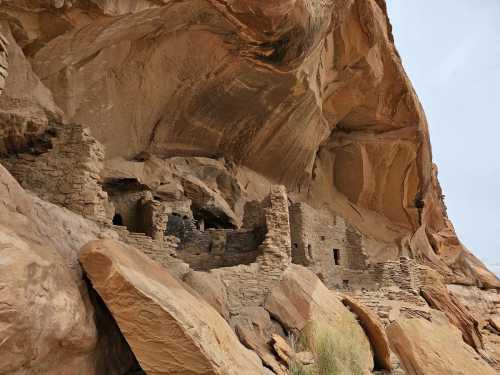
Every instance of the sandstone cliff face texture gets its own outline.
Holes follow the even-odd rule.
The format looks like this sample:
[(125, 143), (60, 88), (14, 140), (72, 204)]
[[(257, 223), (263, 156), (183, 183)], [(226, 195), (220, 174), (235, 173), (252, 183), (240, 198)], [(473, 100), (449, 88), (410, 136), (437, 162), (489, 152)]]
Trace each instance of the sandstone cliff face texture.
[[(5, 149), (20, 148), (46, 129), (49, 119), (60, 116), (88, 127), (105, 146), (108, 158), (119, 156), (132, 158), (144, 151), (163, 157), (176, 155), (221, 156), (254, 170), (272, 181), (284, 183), (290, 190), (316, 206), (327, 206), (361, 227), (364, 232), (393, 248), (388, 253), (396, 254), (399, 241), (423, 226), (431, 248), (415, 250), (414, 256), (426, 259), (426, 250), (439, 254), (436, 260), (455, 279), (472, 284), (497, 285), (498, 281), (459, 243), (446, 216), (432, 162), (425, 116), (403, 69), (394, 45), (384, 3), (380, 1), (280, 1), (271, 3), (260, 1), (97, 1), (5, 1), (1, 7), (4, 34), (8, 40), (13, 72), (7, 80), (2, 109), (6, 116), (3, 140)], [(375, 246), (371, 256), (383, 257)]]
[(473, 350), (462, 342), (459, 331), (450, 325), (443, 316), (436, 316), (432, 325), (425, 320), (411, 319), (405, 319), (394, 322), (388, 327), (388, 333), (395, 350), (405, 362), (405, 369), (410, 374), (420, 374), (424, 375), (443, 374), (463, 375), (476, 373), (488, 375), (497, 373), (493, 368), (484, 365)]
[[(314, 349), (295, 345), (313, 323), (325, 324), (355, 346), (360, 372), (400, 374), (489, 374), (500, 370), (500, 281), (460, 242), (448, 217), (432, 154), (425, 115), (397, 54), (384, 0), (4, 0), (0, 2), (0, 306), (0, 374), (262, 374), (286, 374), (295, 364), (311, 371), (321, 365)], [(340, 368), (353, 372), (352, 363), (340, 363)]]
[(101, 337), (109, 328), (99, 334), (94, 319), (94, 311), (78, 263), (78, 251), (83, 244), (100, 236), (101, 231), (97, 225), (68, 211), (45, 202), (25, 192), (4, 168), (0, 167), (1, 182), (0, 191), (0, 285), (2, 291), (0, 309), (0, 374), (66, 374), (70, 373), (89, 374), (122, 374), (135, 360), (125, 343)]

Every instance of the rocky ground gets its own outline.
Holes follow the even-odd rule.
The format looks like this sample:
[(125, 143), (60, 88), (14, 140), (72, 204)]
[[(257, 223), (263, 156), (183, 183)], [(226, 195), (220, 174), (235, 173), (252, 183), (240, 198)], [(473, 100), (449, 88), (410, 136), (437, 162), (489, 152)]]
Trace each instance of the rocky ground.
[(0, 374), (102, 375), (107, 374), (317, 374), (327, 353), (334, 368), (319, 374), (494, 374), (500, 372), (500, 280), (461, 244), (448, 217), (432, 155), (425, 114), (404, 71), (394, 43), (384, 0), (272, 0), (3, 0), (0, 5), (0, 291)]

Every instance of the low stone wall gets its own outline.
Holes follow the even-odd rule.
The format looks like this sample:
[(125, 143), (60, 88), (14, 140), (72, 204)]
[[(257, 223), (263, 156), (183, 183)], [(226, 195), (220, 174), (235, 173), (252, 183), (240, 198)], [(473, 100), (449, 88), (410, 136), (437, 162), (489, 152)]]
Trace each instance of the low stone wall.
[(43, 199), (67, 208), (86, 217), (100, 221), (108, 221), (105, 206), (107, 199), (107, 195), (101, 188), (99, 174), (103, 167), (104, 153), (104, 147), (90, 135), (89, 130), (77, 124), (69, 124), (63, 125), (53, 124), (53, 130), (57, 136), (51, 139), (52, 148), (40, 155), (22, 154), (2, 159), (1, 162), (24, 188), (33, 192)]
[(398, 260), (378, 263), (363, 270), (341, 269), (328, 281), (327, 286), (332, 289), (341, 290), (345, 293), (349, 294), (377, 313), (384, 323), (388, 323), (394, 320), (400, 315), (430, 319), (429, 306), (420, 295), (421, 282), (418, 276), (419, 264), (413, 259), (402, 257)]
[(196, 230), (190, 232), (189, 237), (179, 245), (177, 253), (179, 258), (186, 262), (195, 270), (206, 271), (216, 268), (236, 266), (242, 264), (250, 264), (254, 262), (261, 253), (260, 245), (263, 238), (259, 235), (258, 231), (248, 230), (210, 229), (203, 232)]
[(378, 263), (361, 270), (341, 267), (335, 267), (325, 274), (321, 274), (322, 269), (314, 268), (310, 268), (321, 277), (328, 287), (332, 289), (351, 290), (366, 290), (371, 291), (386, 288), (396, 287), (409, 293), (418, 295), (420, 287), (420, 280), (418, 276), (418, 263), (413, 259), (402, 257), (398, 260)]
[(171, 236), (166, 236), (160, 240), (156, 240), (142, 233), (132, 233), (128, 231), (126, 227), (113, 225), (111, 227), (118, 235), (121, 241), (141, 251), (155, 261), (167, 268), (172, 268), (183, 262), (176, 259), (176, 250), (179, 242), (178, 238)]

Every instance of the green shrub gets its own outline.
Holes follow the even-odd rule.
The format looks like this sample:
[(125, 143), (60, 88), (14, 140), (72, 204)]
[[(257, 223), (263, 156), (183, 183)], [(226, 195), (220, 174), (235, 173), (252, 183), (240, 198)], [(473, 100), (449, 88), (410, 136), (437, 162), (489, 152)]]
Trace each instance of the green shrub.
[(356, 338), (354, 334), (355, 330), (353, 326), (353, 322), (348, 321), (333, 327), (329, 325), (313, 323), (307, 326), (304, 330), (300, 339), (295, 342), (293, 346), (301, 346), (300, 350), (307, 350), (312, 353), (315, 361), (313, 365), (305, 367), (296, 361), (292, 361), (289, 371), (291, 375), (363, 375), (362, 361), (360, 356), (361, 350), (360, 343)]

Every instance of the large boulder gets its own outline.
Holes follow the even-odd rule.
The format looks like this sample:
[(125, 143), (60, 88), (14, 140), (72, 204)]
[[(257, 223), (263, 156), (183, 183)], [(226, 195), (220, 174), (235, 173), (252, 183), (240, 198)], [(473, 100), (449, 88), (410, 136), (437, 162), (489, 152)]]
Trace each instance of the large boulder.
[(346, 295), (342, 295), (342, 303), (349, 308), (349, 309), (357, 318), (364, 330), (371, 343), (374, 356), (377, 367), (382, 369), (391, 370), (392, 366), (391, 361), (391, 355), (389, 343), (384, 327), (379, 318), (367, 308), (360, 303)]
[(425, 280), (421, 288), (421, 295), (426, 300), (430, 307), (443, 312), (447, 317), (451, 323), (461, 330), (465, 342), (478, 351), (484, 348), (482, 336), (479, 327), (479, 323), (474, 317), (454, 295), (449, 293), (441, 278), (437, 272), (430, 270), (425, 270), (420, 277)]
[(265, 370), (257, 356), (252, 352), (242, 346), (226, 321), (200, 296), (193, 291), (189, 291), (185, 284), (173, 277), (162, 267), (134, 248), (112, 240), (93, 241), (83, 247), (80, 254), (80, 260), (93, 285), (108, 307), (131, 347), (143, 369), (150, 375), (171, 374), (213, 374), (228, 375), (233, 374), (250, 375), (265, 374)]
[(228, 308), (227, 295), (224, 285), (220, 279), (216, 274), (198, 271), (191, 271), (184, 276), (183, 281), (201, 295), (224, 319), (229, 320), (230, 317)]
[[(17, 71), (9, 75), (0, 113), (8, 131), (0, 132), (0, 150), (11, 152), (28, 144), (47, 128), (48, 119), (62, 111), (67, 120), (88, 126), (99, 141), (107, 147), (107, 157), (133, 159), (145, 152), (164, 158), (175, 156), (199, 156), (224, 159), (261, 174), (275, 183), (281, 183), (314, 207), (327, 206), (383, 245), (367, 248), (367, 256), (386, 260), (398, 252), (386, 250), (423, 226), (436, 250), (435, 260), (453, 274), (455, 280), (490, 287), (500, 287), (500, 281), (459, 242), (447, 217), (432, 158), (428, 130), (424, 112), (405, 72), (395, 46), (384, 0), (346, 0), (313, 2), (306, 0), (276, 0), (272, 2), (245, 0), (202, 1), (108, 0), (79, 1), (75, 0), (4, 0), (0, 5), (0, 12), (5, 15), (3, 25)], [(196, 191), (217, 215), (237, 225), (238, 211), (228, 200), (229, 208), (208, 190), (195, 184)], [(222, 183), (231, 190), (232, 184)]]
[(96, 330), (88, 298), (79, 289), (62, 257), (52, 247), (34, 242), (0, 224), (0, 287), (2, 291), (0, 301), (0, 373), (22, 373), (23, 367), (40, 373), (65, 374), (81, 367), (81, 373), (93, 373), (88, 356), (95, 349), (97, 338)]
[(472, 374), (491, 375), (498, 373), (490, 366), (469, 346), (462, 339), (462, 333), (454, 326), (449, 323), (445, 315), (436, 311), (432, 315), (432, 321), (418, 318), (402, 318), (390, 324), (387, 329), (387, 333), (394, 351), (398, 354), (404, 369), (408, 375), (440, 375), (444, 374), (455, 375), (468, 375)]

